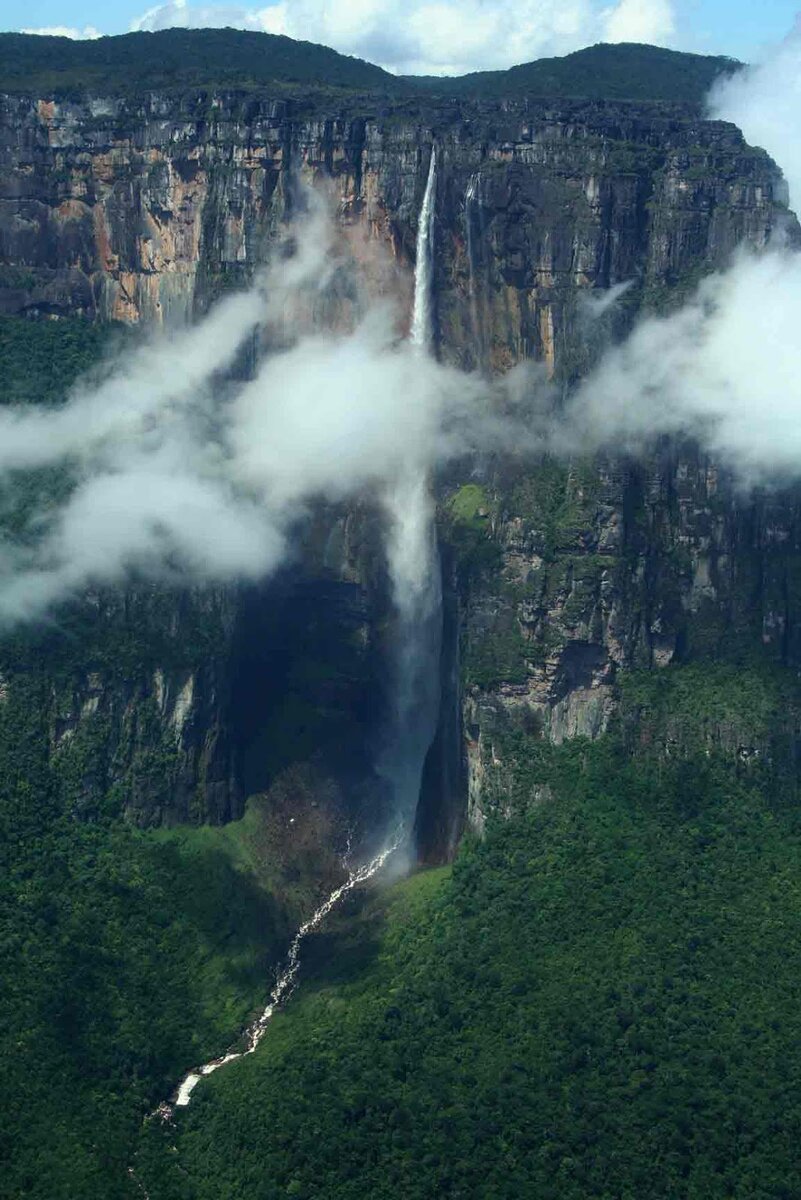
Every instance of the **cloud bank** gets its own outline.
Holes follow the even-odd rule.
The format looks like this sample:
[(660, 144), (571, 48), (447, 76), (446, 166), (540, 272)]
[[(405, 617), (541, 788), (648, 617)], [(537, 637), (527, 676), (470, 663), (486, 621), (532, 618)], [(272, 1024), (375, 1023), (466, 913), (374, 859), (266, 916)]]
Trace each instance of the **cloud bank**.
[[(119, 358), (99, 384), (77, 386), (60, 408), (0, 408), (0, 485), (12, 492), (21, 472), (60, 469), (59, 488), (41, 492), (22, 535), (0, 537), (0, 622), (37, 617), (53, 604), (87, 586), (124, 581), (132, 570), (165, 580), (233, 580), (265, 576), (291, 554), (295, 525), (314, 501), (372, 495), (380, 505), (410, 477), (425, 478), (440, 462), (504, 442), (506, 428), (487, 405), (486, 385), (421, 355), (399, 334), (400, 320), (391, 305), (374, 305), (349, 333), (306, 335), (287, 347), (287, 329), (300, 329), (338, 271), (355, 267), (332, 252), (332, 226), (315, 210), (291, 242), (297, 251), (279, 262), (252, 290), (225, 300), (195, 327), (162, 338)], [(225, 380), (225, 369), (258, 326), (266, 327), (272, 343), (286, 346), (264, 358), (255, 378), (243, 384)]]
[[(612, 445), (639, 452), (657, 434), (682, 433), (692, 435), (720, 462), (735, 471), (742, 483), (782, 483), (801, 478), (801, 256), (797, 248), (798, 233), (788, 217), (787, 229), (778, 229), (768, 250), (762, 254), (742, 249), (729, 268), (703, 281), (695, 296), (678, 312), (666, 318), (643, 320), (624, 343), (610, 349), (570, 402), (561, 427), (552, 434), (554, 445), (564, 449)], [(801, 204), (801, 138), (797, 127), (801, 105), (801, 22), (766, 61), (719, 84), (710, 96), (711, 115), (738, 123), (749, 142), (767, 148), (785, 172), (792, 204)]]
[(566, 411), (564, 424), (552, 434), (554, 448), (570, 449), (605, 445), (638, 452), (657, 434), (681, 433), (693, 436), (722, 463), (733, 469), (744, 483), (787, 481), (801, 477), (801, 346), (797, 332), (801, 318), (801, 255), (776, 247), (761, 255), (742, 251), (731, 268), (704, 281), (693, 299), (674, 315), (643, 321), (624, 343), (607, 351), (599, 366), (582, 385)]
[(777, 246), (762, 254), (742, 251), (731, 269), (706, 279), (690, 302), (673, 316), (643, 320), (626, 341), (609, 349), (569, 401), (560, 408), (538, 368), (526, 363), (495, 384), (424, 357), (399, 334), (399, 317), (391, 305), (373, 306), (349, 333), (313, 333), (264, 359), (253, 380), (223, 383), (221, 373), (259, 323), (277, 328), (279, 311), (296, 300), (302, 310), (329, 275), (310, 250), (285, 264), (254, 290), (226, 300), (197, 326), (120, 359), (100, 385), (77, 389), (60, 409), (0, 410), (0, 483), (13, 484), (17, 471), (62, 465), (74, 482), (64, 498), (40, 501), (22, 538), (0, 540), (0, 622), (37, 617), (55, 603), (91, 585), (124, 581), (132, 570), (166, 581), (238, 580), (265, 576), (293, 554), (298, 522), (316, 501), (371, 497), (378, 507), (454, 459), (496, 453), (573, 455), (605, 448), (638, 454), (659, 434), (690, 434), (745, 484), (801, 479), (801, 256)]
[(149, 10), (131, 26), (138, 30), (156, 30), (171, 27), (229, 26), (281, 34), (330, 46), (345, 54), (354, 55), (401, 74), (459, 74), (477, 70), (502, 69), (545, 56), (560, 55), (600, 41), (614, 42), (635, 41), (669, 45), (676, 29), (672, 0), (620, 0), (610, 5), (601, 0), (329, 0), (283, 0), (264, 8), (240, 8), (193, 4), (185, 0), (171, 0)]
[(712, 116), (733, 122), (741, 128), (748, 142), (766, 149), (782, 168), (789, 186), (792, 206), (801, 206), (801, 137), (799, 133), (799, 114), (801, 110), (801, 14), (794, 28), (784, 41), (758, 65), (751, 67), (720, 83), (710, 94), (709, 107)]

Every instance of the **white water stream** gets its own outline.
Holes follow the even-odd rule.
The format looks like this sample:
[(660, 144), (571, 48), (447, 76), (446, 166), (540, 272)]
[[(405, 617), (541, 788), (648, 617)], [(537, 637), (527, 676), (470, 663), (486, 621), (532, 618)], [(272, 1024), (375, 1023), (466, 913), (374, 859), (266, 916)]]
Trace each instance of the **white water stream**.
[(305, 937), (316, 929), (345, 895), (377, 874), (398, 846), (399, 838), (361, 867), (351, 870), (346, 882), (333, 891), (324, 902), (297, 931), (290, 946), (284, 965), (271, 992), (267, 1006), (244, 1032), (245, 1050), (231, 1051), (187, 1073), (179, 1085), (170, 1102), (162, 1104), (157, 1111), (165, 1119), (172, 1115), (173, 1108), (186, 1107), (190, 1102), (194, 1089), (202, 1079), (229, 1063), (253, 1053), (259, 1045), (277, 1008), (288, 998), (294, 988), (300, 965), (300, 948)]

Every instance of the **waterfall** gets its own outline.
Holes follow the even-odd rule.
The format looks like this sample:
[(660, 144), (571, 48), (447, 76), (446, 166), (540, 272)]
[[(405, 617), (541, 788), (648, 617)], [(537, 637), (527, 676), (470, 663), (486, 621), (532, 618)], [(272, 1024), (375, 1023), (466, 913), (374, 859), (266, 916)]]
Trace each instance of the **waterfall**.
[(420, 794), (425, 757), (435, 735), (440, 700), (441, 582), (434, 522), (434, 505), (427, 477), (414, 467), (396, 481), (395, 486), (385, 491), (381, 500), (389, 518), (387, 554), (395, 616), (392, 682), (392, 710), (386, 748), (379, 763), (379, 772), (388, 779), (393, 790), (394, 808), (398, 819), (411, 831)]
[[(413, 827), (426, 755), (436, 733), (440, 697), (441, 581), (434, 523), (434, 504), (427, 476), (411, 462), (384, 491), (380, 499), (388, 517), (387, 556), (395, 613), (392, 715), (385, 748), (377, 768), (391, 785), (398, 822), (396, 834), (367, 864), (349, 869), (350, 837), (343, 864), (349, 872), (346, 882), (336, 889), (296, 932), (265, 1008), (244, 1032), (244, 1049), (234, 1049), (186, 1073), (169, 1102), (163, 1102), (153, 1114), (170, 1121), (176, 1108), (186, 1108), (199, 1081), (223, 1067), (256, 1051), (276, 1010), (294, 990), (300, 968), (300, 954), (303, 941), (317, 927), (348, 892), (376, 875), (409, 837)], [(433, 146), (418, 228), (413, 314), (409, 341), (419, 354), (430, 354), (433, 344), (431, 303), (436, 164)]]
[[(410, 833), (419, 799), (425, 758), (435, 736), (440, 699), (441, 579), (434, 521), (435, 506), (426, 474), (410, 463), (381, 496), (389, 521), (387, 556), (395, 612), (392, 714), (386, 744), (378, 768), (393, 788), (395, 812)], [(430, 354), (433, 348), (432, 289), (436, 178), (436, 152), (432, 146), (426, 185), (418, 222), (413, 311), (409, 341), (419, 354)]]
[(416, 244), (416, 256), (413, 311), (410, 335), (410, 342), (427, 353), (431, 350), (433, 337), (431, 310), (432, 273), (436, 183), (436, 151), (432, 144), (427, 181), (419, 217)]

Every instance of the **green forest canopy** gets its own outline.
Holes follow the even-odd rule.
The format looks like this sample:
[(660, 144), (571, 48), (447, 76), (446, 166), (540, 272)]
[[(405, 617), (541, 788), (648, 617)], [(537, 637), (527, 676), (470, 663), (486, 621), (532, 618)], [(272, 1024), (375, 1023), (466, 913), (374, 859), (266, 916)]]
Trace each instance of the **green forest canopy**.
[(791, 1200), (801, 1190), (798, 972), (801, 825), (798, 806), (757, 771), (744, 775), (716, 755), (665, 764), (630, 760), (610, 740), (551, 748), (529, 740), (520, 759), (520, 792), (547, 776), (552, 795), (507, 821), (492, 821), (483, 843), (465, 842), (452, 871), (416, 876), (366, 910), (317, 939), (315, 980), (312, 944), (304, 949), (305, 986), (276, 1020), (258, 1053), (205, 1082), (175, 1128), (148, 1125), (137, 1161), (140, 1180), (152, 1200), (372, 1199), (597, 1200)]
[(546, 58), (500, 71), (476, 72), (454, 80), (431, 77), (414, 81), (441, 94), (453, 92), (468, 96), (492, 96), (527, 95), (538, 98), (559, 97), (601, 99), (656, 100), (674, 102), (700, 103), (716, 78), (740, 68), (738, 61), (726, 57), (689, 54), (643, 44), (630, 43), (617, 45), (599, 44), (562, 57)]
[(216, 88), (253, 89), (276, 85), (281, 91), (315, 88), (399, 96), (427, 94), (448, 97), (526, 95), (537, 98), (558, 97), (645, 100), (700, 103), (715, 78), (740, 66), (731, 58), (688, 54), (641, 44), (597, 45), (560, 58), (543, 59), (502, 71), (479, 72), (456, 78), (394, 76), (375, 65), (316, 44), (264, 33), (226, 29), (171, 29), (84, 40), (10, 33), (0, 34), (0, 90), (43, 97), (84, 93), (129, 94), (151, 89)]

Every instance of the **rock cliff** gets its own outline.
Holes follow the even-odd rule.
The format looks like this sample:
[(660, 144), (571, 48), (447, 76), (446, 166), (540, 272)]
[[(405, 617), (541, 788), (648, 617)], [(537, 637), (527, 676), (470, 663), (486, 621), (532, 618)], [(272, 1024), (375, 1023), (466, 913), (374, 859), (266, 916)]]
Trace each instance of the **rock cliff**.
[[(764, 152), (747, 146), (734, 126), (701, 120), (690, 107), (636, 102), (431, 99), (269, 99), (259, 93), (192, 93), (71, 100), (0, 97), (0, 314), (136, 323), (185, 323), (263, 264), (304, 183), (325, 187), (354, 246), (380, 243), (403, 272), (413, 265), (416, 225), (432, 142), (439, 148), (434, 287), (437, 352), (443, 359), (490, 374), (534, 358), (565, 388), (586, 371), (606, 340), (622, 335), (642, 310), (667, 310), (743, 241), (761, 247), (780, 224), (794, 228), (780, 171)], [(441, 527), (446, 595), (443, 712), (424, 782), (425, 811), (417, 824), (423, 855), (434, 859), (452, 846), (464, 819), (467, 775), (473, 823), (484, 822), (486, 773), (502, 760), (498, 730), (522, 728), (555, 741), (603, 732), (617, 707), (620, 670), (661, 668), (678, 659), (744, 644), (786, 664), (797, 661), (798, 508), (791, 497), (739, 498), (721, 472), (689, 445), (661, 445), (646, 464), (612, 460), (521, 467), (497, 461), (472, 464), (470, 478), (441, 480)], [(367, 514), (333, 514), (311, 538), (304, 567), (294, 579), (257, 593), (168, 599), (162, 619), (182, 646), (177, 666), (141, 638), (134, 672), (73, 674), (53, 702), (54, 752), (90, 717), (106, 716), (114, 730), (106, 749), (126, 787), (125, 804), (138, 821), (227, 819), (289, 763), (334, 754), (324, 723), (346, 711), (344, 744), (369, 779), (370, 714), (382, 687), (381, 629), (389, 601)], [(589, 329), (584, 301), (623, 281), (632, 281), (623, 301)], [(133, 770), (139, 754), (155, 752), (166, 736), (171, 756), (167, 776)], [(206, 640), (181, 636), (185, 605), (202, 614)], [(313, 683), (310, 662), (331, 658), (329, 679)], [(284, 643), (282, 656), (252, 646)]]
[(415, 225), (432, 139), (441, 147), (437, 272), (441, 342), (445, 351), (473, 363), (478, 340), (494, 369), (532, 354), (555, 366), (557, 354), (569, 354), (577, 290), (635, 277), (649, 299), (720, 264), (743, 238), (761, 245), (774, 227), (785, 195), (783, 180), (766, 154), (746, 146), (735, 127), (701, 120), (677, 106), (594, 102), (397, 101), (381, 111), (374, 100), (360, 113), (355, 99), (328, 113), (294, 100), (271, 100), (236, 94), (61, 101), (5, 96), (0, 109), (2, 312), (85, 314), (101, 320), (146, 321), (186, 320), (222, 288), (234, 286), (266, 259), (278, 226), (291, 208), (297, 181), (330, 180), (344, 223), (361, 222), (407, 263), (413, 258)]

